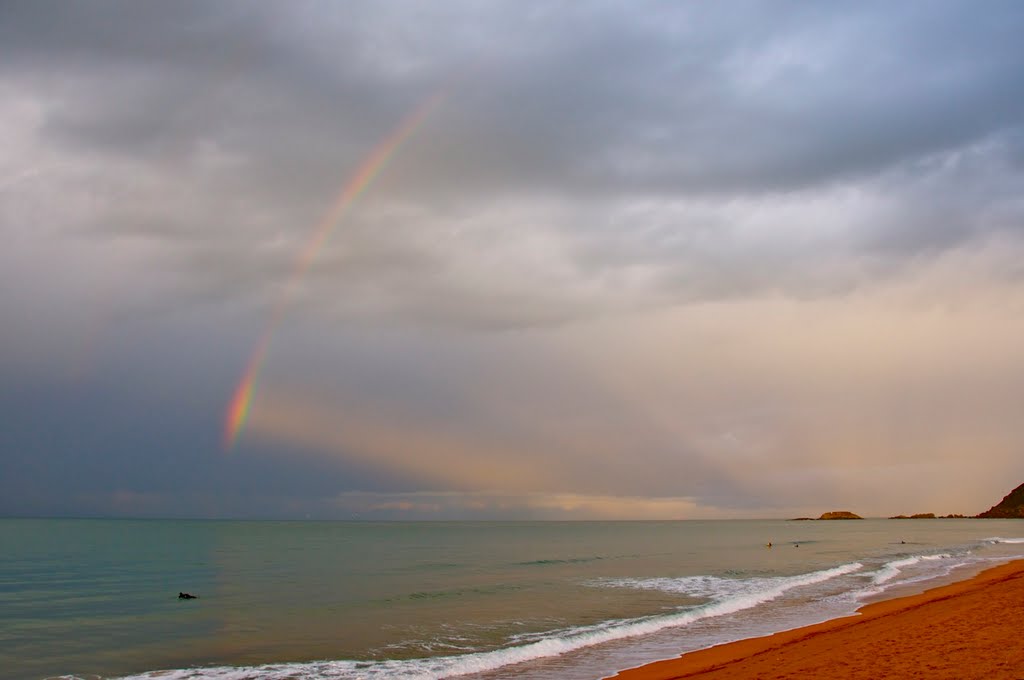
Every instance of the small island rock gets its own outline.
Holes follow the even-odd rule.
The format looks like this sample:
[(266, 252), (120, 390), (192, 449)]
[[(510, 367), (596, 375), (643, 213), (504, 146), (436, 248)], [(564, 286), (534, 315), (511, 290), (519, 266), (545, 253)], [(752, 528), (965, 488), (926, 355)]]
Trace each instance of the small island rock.
[(856, 514), (848, 511), (833, 511), (829, 512), (826, 512), (819, 517), (819, 520), (859, 520), (863, 518)]

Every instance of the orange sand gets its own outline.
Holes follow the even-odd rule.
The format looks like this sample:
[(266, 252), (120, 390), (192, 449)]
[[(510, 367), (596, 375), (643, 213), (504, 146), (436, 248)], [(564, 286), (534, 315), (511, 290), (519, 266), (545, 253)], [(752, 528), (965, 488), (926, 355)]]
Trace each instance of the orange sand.
[(867, 605), (855, 615), (765, 637), (737, 641), (621, 672), (614, 677), (621, 680), (664, 680), (693, 677), (702, 680), (725, 680), (811, 678), (876, 680), (886, 678), (1024, 680), (1024, 559), (987, 570), (972, 579), (936, 588), (921, 594)]

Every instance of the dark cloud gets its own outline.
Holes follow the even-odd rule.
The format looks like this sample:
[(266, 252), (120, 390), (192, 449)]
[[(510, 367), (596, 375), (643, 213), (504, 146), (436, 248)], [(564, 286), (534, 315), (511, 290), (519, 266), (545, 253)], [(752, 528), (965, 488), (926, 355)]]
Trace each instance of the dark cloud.
[[(764, 8), (742, 3), (710, 8), (616, 5), (583, 8), (540, 2), (506, 7), (351, 4), (342, 8), (295, 4), (112, 3), (8, 3), (0, 30), (5, 80), (14, 91), (41, 101), (38, 138), (45, 147), (91, 168), (69, 180), (69, 189), (90, 197), (93, 209), (72, 218), (77, 231), (167, 242), (157, 266), (173, 272), (198, 299), (269, 299), (286, 283), (294, 256), (371, 148), (431, 92), (445, 91), (444, 103), (339, 228), (310, 278), (311, 299), (332, 299), (337, 313), (355, 310), (481, 327), (531, 325), (586, 317), (605, 305), (607, 288), (638, 277), (649, 283), (629, 292), (635, 305), (743, 295), (767, 287), (798, 294), (849, 290), (844, 258), (938, 251), (1019, 222), (1013, 199), (1021, 180), (1011, 152), (1024, 114), (1019, 82), (1024, 56), (1015, 32), (1024, 18), (1015, 3), (991, 5), (984, 13), (961, 3)], [(518, 281), (471, 273), (482, 247), (505, 248), (524, 228), (553, 234), (547, 251), (524, 259)], [(845, 188), (874, 196), (847, 215), (792, 211), (788, 203)], [(808, 250), (838, 272), (834, 280), (806, 262)], [(489, 208), (497, 202), (536, 207), (504, 216)], [(788, 235), (792, 219), (823, 223), (802, 226), (799, 240)], [(780, 218), (750, 227), (751, 214), (773, 212)], [(491, 244), (450, 236), (488, 232)], [(349, 304), (336, 305), (340, 288)]]
[[(445, 101), (366, 200), (409, 202), (444, 235), (452, 223), (497, 223), (480, 209), (495, 200), (569, 202), (559, 213), (534, 215), (537, 227), (562, 233), (568, 247), (611, 254), (595, 271), (588, 255), (574, 260), (578, 276), (592, 280), (623, 268), (617, 257), (673, 272), (653, 275), (687, 298), (743, 293), (764, 285), (787, 288), (819, 276), (791, 272), (803, 256), (798, 243), (758, 264), (742, 228), (730, 230), (708, 251), (693, 247), (686, 233), (706, 227), (689, 215), (651, 235), (642, 219), (601, 228), (592, 215), (637, 200), (678, 201), (708, 196), (720, 209), (703, 210), (703, 220), (727, 222), (729, 202), (761, 196), (767, 205), (791, 192), (812, 192), (849, 184), (884, 194), (893, 216), (878, 235), (852, 220), (847, 235), (813, 244), (840, 252), (862, 241), (901, 251), (948, 246), (987, 230), (976, 216), (977, 205), (1007, 198), (960, 182), (941, 187), (942, 207), (931, 204), (936, 190), (915, 194), (916, 177), (936, 170), (921, 166), (1019, 129), (1024, 111), (1018, 76), (1024, 64), (1016, 30), (1024, 21), (1016, 4), (997, 4), (980, 13), (963, 3), (913, 3), (896, 8), (870, 3), (824, 9), (793, 5), (769, 10), (745, 3), (704, 8), (652, 5), (643, 13), (630, 4), (577, 7), (539, 2), (513, 7), (319, 5), (107, 3), (91, 5), (12, 3), (0, 30), (9, 81), (46, 102), (40, 136), (98, 165), (109, 159), (124, 166), (120, 179), (95, 176), (89, 182), (118, 186), (92, 228), (175, 239), (178, 254), (163, 266), (180, 267), (201, 291), (258, 291), (289, 268), (261, 244), (276, 239), (296, 250), (370, 149), (430, 92), (446, 91)], [(421, 309), (415, 290), (439, 288), (445, 300), (465, 298), (465, 310), (438, 309), (423, 316), (477, 322), (477, 281), (431, 285), (431, 274), (454, 264), (427, 239), (410, 242), (400, 214), (350, 214), (334, 240), (349, 259), (333, 285), (395, 301), (386, 309)], [(568, 312), (523, 314), (524, 323), (586, 315), (587, 302), (572, 297), (552, 303)], [(977, 172), (1000, 161), (995, 146), (971, 162)], [(529, 291), (514, 296), (520, 309), (539, 303)], [(500, 292), (491, 308), (509, 306)]]
[(293, 448), (250, 443), (243, 454), (224, 449), (221, 437), (225, 390), (235, 378), (242, 358), (226, 355), (210, 337), (166, 329), (157, 335), (136, 331), (113, 338), (78, 371), (54, 376), (18, 367), (0, 366), (3, 383), (0, 399), (4, 422), (0, 438), (0, 515), (71, 513), (155, 516), (303, 517), (345, 489), (386, 490), (404, 482), (400, 475), (387, 478), (371, 465), (307, 456)]
[(206, 135), (292, 174), (289, 159), (315, 166), (320, 154), (343, 166), (342, 148), (357, 154), (432, 88), (451, 87), (449, 110), (431, 129), (430, 172), (415, 172), (416, 183), (457, 192), (465, 185), (538, 190), (551, 183), (590, 191), (679, 193), (775, 190), (825, 183), (869, 173), (924, 155), (961, 146), (1021, 121), (1022, 104), (1016, 77), (1024, 62), (1016, 31), (1024, 17), (1014, 3), (994, 5), (982, 13), (962, 3), (914, 3), (895, 8), (869, 3), (813, 11), (795, 6), (770, 12), (743, 5), (702, 9), (654, 5), (644, 14), (631, 5), (573, 8), (539, 3), (496, 11), (380, 9), (365, 7), (325, 8), (299, 3), (287, 9), (260, 4), (90, 5), (10, 4), (3, 37), (8, 67), (78, 78), (92, 86), (70, 94), (72, 105), (51, 114), (50, 129), (88, 143), (139, 152), (155, 137), (184, 144)]
[[(926, 304), (955, 304), (959, 290), (996, 302), (1019, 282), (1024, 183), (1023, 5), (1011, 2), (840, 3), (478, 3), (437, 3), (103, 2), (7, 2), (0, 6), (0, 226), (6, 238), (0, 260), (0, 374), (6, 418), (0, 457), (6, 512), (32, 507), (37, 495), (112, 513), (119, 503), (157, 514), (190, 503), (207, 513), (300, 515), (331, 507), (337, 494), (378, 493), (384, 513), (400, 494), (428, 490), (449, 507), (440, 483), (386, 472), (343, 449), (334, 460), (285, 444), (252, 442), (250, 457), (224, 458), (218, 438), (224, 403), (275, 306), (285, 305), (267, 380), (318, 385), (369, 410), (429, 424), (406, 433), (472, 446), (494, 441), (583, 470), (577, 488), (540, 490), (590, 494), (592, 506), (616, 507), (609, 497), (650, 495), (724, 508), (781, 507), (785, 478), (755, 490), (734, 467), (732, 425), (652, 415), (660, 373), (653, 371), (635, 399), (596, 398), (599, 387), (548, 358), (562, 340), (567, 363), (597, 345), (593, 373), (615, 369), (607, 333), (572, 333), (613, 321), (656, 333), (650, 315), (776, 300), (847, 305), (919, 286)], [(756, 422), (765, 457), (807, 456), (810, 445), (783, 414)], [(375, 149), (433, 95), (441, 103), (366, 184), (356, 179)], [(559, 454), (558, 441), (575, 431), (601, 442), (602, 459), (584, 466), (584, 442)], [(322, 226), (329, 235), (301, 277), (296, 262)], [(188, 503), (174, 478), (182, 467), (198, 476)], [(679, 414), (705, 410), (700, 390), (676, 402)], [(557, 507), (524, 491), (522, 512)], [(68, 381), (100, 359), (102, 380)], [(752, 410), (742, 396), (721, 402), (723, 414)], [(759, 334), (753, 325), (721, 332), (728, 339)], [(336, 211), (346, 187), (358, 187), (359, 199)], [(716, 353), (718, 337), (699, 337), (716, 367)], [(743, 381), (739, 373), (712, 381), (718, 390)], [(830, 491), (828, 466), (810, 476)], [(629, 344), (621, 352), (642, 363), (646, 355)], [(675, 362), (674, 349), (651, 353)], [(480, 501), (500, 507), (501, 494)]]

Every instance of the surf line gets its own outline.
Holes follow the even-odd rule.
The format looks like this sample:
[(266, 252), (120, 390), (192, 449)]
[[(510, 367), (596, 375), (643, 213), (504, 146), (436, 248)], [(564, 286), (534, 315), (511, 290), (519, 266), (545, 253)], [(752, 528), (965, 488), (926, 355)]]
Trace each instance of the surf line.
[(283, 318), (285, 310), (293, 297), (300, 281), (328, 240), (336, 226), (354, 203), (373, 182), (406, 141), (414, 135), (424, 122), (446, 99), (447, 91), (443, 89), (432, 94), (420, 103), (380, 142), (367, 154), (355, 171), (342, 186), (331, 206), (314, 228), (304, 247), (297, 257), (285, 289), (273, 307), (268, 323), (253, 349), (243, 374), (227, 406), (224, 430), (224, 447), (226, 451), (232, 450), (247, 422), (259, 376), (266, 361), (272, 339)]

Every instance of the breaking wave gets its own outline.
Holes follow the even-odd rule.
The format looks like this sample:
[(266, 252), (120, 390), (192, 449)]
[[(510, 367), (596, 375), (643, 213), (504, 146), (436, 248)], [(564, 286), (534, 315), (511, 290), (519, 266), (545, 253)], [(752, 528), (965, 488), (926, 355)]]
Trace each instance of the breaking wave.
[(560, 655), (607, 642), (654, 633), (665, 629), (687, 625), (702, 619), (732, 614), (775, 600), (794, 588), (816, 584), (861, 570), (864, 566), (858, 562), (796, 576), (741, 579), (727, 579), (710, 576), (698, 576), (673, 579), (611, 579), (594, 582), (594, 586), (665, 590), (710, 598), (709, 602), (673, 614), (633, 619), (607, 621), (596, 625), (573, 628), (557, 632), (531, 643), (497, 650), (453, 656), (406, 660), (364, 661), (346, 660), (275, 664), (247, 667), (215, 667), (157, 671), (128, 676), (124, 680), (382, 680), (394, 678), (404, 680), (435, 680), (488, 671), (523, 662)]

